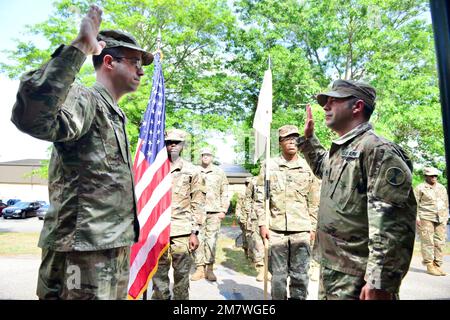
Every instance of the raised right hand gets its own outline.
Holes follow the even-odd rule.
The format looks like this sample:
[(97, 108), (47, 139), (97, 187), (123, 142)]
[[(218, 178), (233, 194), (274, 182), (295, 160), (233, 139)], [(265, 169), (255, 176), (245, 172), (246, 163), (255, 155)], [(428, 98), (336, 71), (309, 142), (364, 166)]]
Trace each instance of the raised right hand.
[(310, 104), (307, 104), (306, 107), (306, 114), (307, 116), (305, 122), (304, 134), (305, 138), (309, 138), (313, 136), (314, 132), (314, 122), (313, 118)]
[(102, 19), (102, 11), (99, 7), (95, 5), (91, 5), (87, 14), (82, 20), (80, 27), (79, 33), (76, 39), (72, 42), (72, 46), (76, 47), (86, 55), (99, 55), (103, 49), (107, 44), (103, 41), (97, 41), (97, 37)]

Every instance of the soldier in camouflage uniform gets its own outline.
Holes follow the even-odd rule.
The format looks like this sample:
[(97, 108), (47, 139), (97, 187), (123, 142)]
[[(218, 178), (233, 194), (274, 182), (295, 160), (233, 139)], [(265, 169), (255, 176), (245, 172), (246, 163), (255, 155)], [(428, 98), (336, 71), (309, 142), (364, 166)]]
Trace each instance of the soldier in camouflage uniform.
[(336, 80), (331, 91), (317, 96), (317, 101), (324, 108), (326, 125), (338, 134), (339, 138), (333, 141), (329, 152), (323, 148), (314, 133), (314, 125), (310, 105), (307, 106), (307, 116), (305, 128), (305, 136), (298, 140), (301, 149), (313, 171), (322, 181), (316, 240), (313, 254), (321, 266), (319, 299), (397, 299), (401, 281), (408, 271), (413, 252), (415, 232), (416, 202), (412, 187), (412, 163), (403, 150), (395, 144), (375, 134), (368, 122), (375, 107), (376, 92), (373, 87), (364, 83), (347, 80)]
[[(130, 245), (137, 241), (139, 235), (131, 160), (125, 126), (126, 116), (116, 103), (125, 94), (136, 90), (143, 72), (142, 65), (149, 65), (154, 57), (140, 48), (133, 37), (123, 32), (108, 30), (99, 32), (102, 10), (96, 6), (91, 6), (88, 13), (82, 20), (78, 37), (69, 45), (61, 45), (52, 55), (51, 59), (39, 69), (23, 74), (12, 114), (12, 122), (22, 131), (36, 138), (53, 142), (53, 150), (49, 165), (49, 189), (50, 205), (39, 240), (39, 245), (42, 249), (42, 260), (39, 271), (37, 293), (39, 299), (126, 299), (128, 282)], [(93, 55), (93, 62), (98, 81), (90, 88), (74, 83), (75, 78), (88, 55)]]
[[(245, 204), (246, 200), (246, 193), (244, 194), (238, 194), (238, 197), (235, 210), (235, 217), (241, 230), (242, 244), (244, 251), (246, 257), (249, 258), (248, 244), (247, 235), (246, 225), (247, 217), (247, 212)], [(249, 183), (249, 179), (248, 181), (246, 180), (245, 184), (247, 190)]]
[[(269, 269), (272, 274), (271, 287), (271, 295), (273, 300), (282, 300), (287, 299), (287, 279), (290, 278), (289, 289), (289, 295), (291, 299), (306, 299), (308, 294), (308, 275), (310, 255), (310, 242), (314, 235), (318, 205), (315, 194), (318, 190), (315, 177), (305, 160), (298, 155), (296, 140), (299, 136), (298, 127), (291, 125), (286, 125), (278, 129), (281, 151), (281, 156), (270, 159), (269, 163), (270, 181), (270, 218), (267, 225), (263, 196), (258, 196), (256, 200), (256, 211), (260, 228), (261, 237), (269, 239)], [(259, 186), (265, 180), (265, 173), (262, 169), (258, 178)], [(257, 192), (263, 192), (262, 188), (258, 188)]]
[[(246, 219), (246, 238), (248, 242), (248, 248), (249, 258), (254, 265), (257, 272), (256, 280), (260, 282), (264, 281), (264, 243), (259, 230), (259, 222), (255, 207), (255, 203), (257, 195), (263, 196), (262, 193), (258, 193), (257, 190), (256, 177), (249, 178), (245, 178), (249, 181), (247, 186), (244, 200), (244, 207)], [(271, 281), (271, 275), (269, 272), (268, 276), (268, 280)]]
[(415, 189), (415, 195), (418, 203), (417, 226), (421, 242), (421, 248), (423, 263), (427, 268), (427, 273), (437, 276), (445, 276), (446, 274), (441, 267), (443, 263), (443, 250), (446, 240), (446, 226), (448, 218), (448, 212), (449, 206), (447, 192), (444, 186), (437, 182), (437, 178), (440, 173), (436, 168), (424, 168), (425, 182), (418, 185)]
[(169, 286), (170, 285), (169, 272), (171, 265), (173, 269), (174, 284), (173, 287), (173, 300), (189, 300), (189, 275), (193, 260), (190, 254), (198, 248), (199, 244), (198, 236), (204, 219), (204, 211), (205, 195), (204, 182), (197, 167), (185, 160), (181, 158), (181, 154), (187, 134), (186, 132), (178, 129), (170, 129), (166, 131), (165, 141), (171, 167), (172, 183), (172, 193), (170, 235), (170, 244), (168, 249), (160, 258), (158, 264), (158, 268), (153, 278), (153, 292), (152, 299), (159, 300), (167, 300), (171, 299)]
[(194, 281), (205, 278), (210, 281), (216, 281), (217, 278), (213, 271), (213, 265), (215, 261), (216, 244), (220, 229), (222, 219), (224, 218), (229, 206), (228, 191), (228, 181), (224, 171), (218, 167), (212, 164), (213, 156), (211, 149), (204, 147), (201, 151), (201, 166), (199, 167), (202, 177), (205, 182), (206, 192), (206, 201), (205, 206), (206, 220), (202, 227), (199, 238), (200, 242), (199, 249), (194, 252), (194, 259), (196, 266), (196, 270), (190, 279)]
[[(310, 262), (310, 266), (308, 274), (311, 281), (317, 281), (319, 280), (320, 270), (320, 265), (315, 259), (311, 259)], [(320, 180), (316, 178), (316, 182), (315, 183), (319, 192), (315, 193), (316, 198), (314, 201), (317, 203), (321, 202), (320, 201), (320, 190), (321, 182)], [(315, 240), (316, 239), (312, 238), (310, 243), (310, 247), (313, 248)]]

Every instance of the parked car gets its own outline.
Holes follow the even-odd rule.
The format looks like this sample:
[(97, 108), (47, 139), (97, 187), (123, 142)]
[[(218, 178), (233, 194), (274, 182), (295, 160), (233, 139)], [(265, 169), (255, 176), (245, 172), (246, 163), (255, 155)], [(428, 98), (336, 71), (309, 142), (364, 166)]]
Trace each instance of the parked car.
[(8, 200), (7, 200), (6, 204), (8, 205), (6, 206), (11, 206), (15, 204), (16, 203), (20, 202), (22, 200), (18, 199), (10, 199)]
[(39, 220), (44, 220), (46, 214), (49, 208), (49, 204), (46, 204), (42, 206), (37, 210), (37, 216)]
[(8, 206), (7, 208), (3, 209), (3, 218), (6, 219), (11, 217), (20, 218), (25, 219), (23, 218), (29, 217), (36, 216), (37, 212), (41, 205), (37, 202), (31, 202), (21, 201), (16, 203), (12, 206)]
[(7, 204), (4, 203), (0, 201), (0, 216), (1, 218), (3, 209), (7, 207)]

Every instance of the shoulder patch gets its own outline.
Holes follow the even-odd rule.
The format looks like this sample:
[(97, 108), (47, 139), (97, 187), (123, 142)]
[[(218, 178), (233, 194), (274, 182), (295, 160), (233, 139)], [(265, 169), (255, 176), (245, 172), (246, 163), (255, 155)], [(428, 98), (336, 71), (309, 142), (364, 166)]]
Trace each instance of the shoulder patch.
[(406, 178), (406, 174), (401, 168), (395, 167), (390, 167), (386, 172), (385, 177), (387, 182), (393, 186), (397, 186), (401, 185), (405, 182)]

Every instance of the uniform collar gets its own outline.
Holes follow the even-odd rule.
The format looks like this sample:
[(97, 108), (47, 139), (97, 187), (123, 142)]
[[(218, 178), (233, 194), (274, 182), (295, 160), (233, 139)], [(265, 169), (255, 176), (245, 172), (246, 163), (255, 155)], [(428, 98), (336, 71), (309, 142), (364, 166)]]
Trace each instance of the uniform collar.
[(110, 93), (104, 85), (99, 82), (96, 82), (93, 86), (94, 89), (97, 90), (102, 97), (113, 109), (120, 117), (125, 118), (125, 116), (122, 111), (114, 100), (111, 93)]
[(202, 172), (211, 172), (213, 171), (213, 167), (212, 162), (209, 166), (208, 164), (208, 167), (204, 168), (201, 164), (200, 167)]
[(184, 163), (183, 159), (180, 156), (175, 162), (171, 162), (170, 165), (171, 173), (178, 170), (181, 171), (183, 167)]
[(303, 163), (302, 163), (300, 155), (298, 153), (297, 156), (298, 157), (296, 160), (288, 161), (284, 158), (282, 154), (280, 154), (278, 160), (278, 164), (284, 166), (291, 168), (303, 167)]
[(359, 125), (344, 135), (335, 140), (332, 141), (332, 143), (338, 145), (342, 145), (353, 139), (358, 136), (366, 132), (373, 129), (372, 125), (368, 122), (366, 122)]

